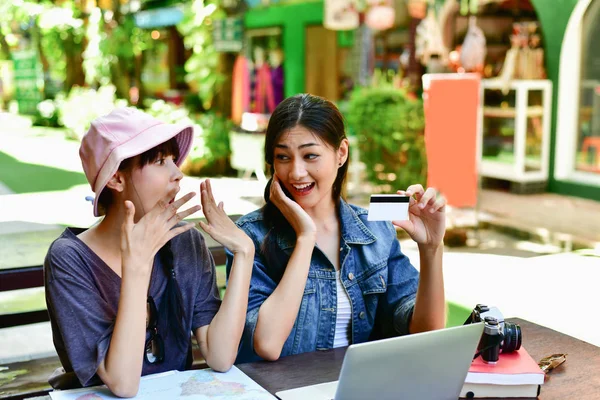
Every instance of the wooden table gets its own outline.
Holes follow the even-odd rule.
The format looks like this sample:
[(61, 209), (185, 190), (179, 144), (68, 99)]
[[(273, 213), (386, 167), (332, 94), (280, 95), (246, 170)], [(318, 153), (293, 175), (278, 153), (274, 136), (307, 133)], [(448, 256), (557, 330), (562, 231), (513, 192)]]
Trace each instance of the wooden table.
[[(520, 324), (523, 333), (524, 345), (532, 357), (537, 361), (546, 356), (555, 353), (568, 353), (567, 361), (548, 374), (541, 391), (540, 400), (596, 399), (600, 398), (600, 348), (566, 335), (521, 319), (510, 319), (511, 322)], [(236, 365), (245, 373), (273, 395), (278, 391), (337, 380), (346, 349), (339, 348), (333, 350), (312, 352), (282, 358), (276, 362), (260, 362)], [(50, 400), (49, 395), (30, 400)]]
[[(522, 329), (524, 346), (536, 362), (546, 356), (556, 353), (568, 353), (567, 361), (547, 375), (546, 382), (542, 386), (540, 400), (600, 399), (600, 348), (566, 335), (521, 319), (511, 319), (511, 321), (519, 324)], [(261, 362), (237, 365), (240, 369), (273, 395), (278, 391), (337, 380), (345, 352), (345, 348), (307, 353), (283, 358), (276, 362)]]

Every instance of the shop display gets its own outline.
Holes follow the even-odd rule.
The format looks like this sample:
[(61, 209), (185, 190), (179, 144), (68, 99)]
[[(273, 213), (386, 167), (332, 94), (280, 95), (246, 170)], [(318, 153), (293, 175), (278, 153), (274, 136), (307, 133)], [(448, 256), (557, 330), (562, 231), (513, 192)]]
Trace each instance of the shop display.
[(443, 43), (442, 33), (434, 6), (430, 6), (424, 19), (419, 24), (416, 29), (415, 46), (415, 56), (422, 64), (427, 66), (433, 58), (435, 63), (447, 64), (448, 53), (446, 48)]
[(508, 91), (507, 86), (512, 79), (544, 79), (546, 76), (544, 65), (544, 50), (540, 46), (541, 38), (538, 32), (539, 27), (537, 22), (529, 21), (530, 22), (513, 23), (513, 33), (511, 36), (511, 48), (507, 51), (504, 63), (499, 77), (505, 82), (505, 91)]
[(245, 110), (249, 110), (250, 96), (250, 75), (248, 61), (245, 56), (240, 54), (235, 61), (232, 74), (232, 112), (231, 119), (236, 124), (240, 124), (242, 120), (242, 115)]
[(349, 30), (356, 29), (359, 24), (359, 16), (353, 7), (353, 0), (324, 0), (324, 19), (323, 24), (327, 29), (336, 30)]
[(254, 47), (254, 67), (252, 71), (253, 81), (251, 96), (251, 111), (257, 113), (272, 113), (276, 106), (274, 98), (273, 86), (271, 78), (271, 67), (265, 61), (265, 56), (264, 49), (260, 47)]
[(284, 97), (284, 70), (283, 66), (284, 54), (281, 48), (281, 29), (277, 28), (246, 30), (245, 45), (234, 64), (232, 76), (232, 120), (236, 125), (229, 135), (231, 154), (231, 166), (248, 178), (254, 172), (259, 180), (265, 180), (264, 159), (263, 151), (265, 131), (271, 114)]
[(542, 79), (546, 78), (543, 42), (536, 13), (530, 0), (521, 0), (517, 2), (501, 1), (447, 0), (439, 12), (439, 23), (443, 36), (443, 44), (450, 50), (448, 68), (455, 72), (464, 72), (473, 71), (478, 72), (485, 78), (502, 77), (506, 84), (513, 79)]
[(394, 26), (395, 20), (395, 10), (392, 6), (392, 0), (382, 0), (374, 2), (366, 12), (365, 21), (366, 25), (375, 30), (385, 30)]
[(246, 112), (265, 114), (271, 114), (279, 103), (284, 97), (284, 85), (283, 52), (280, 47), (281, 35), (280, 29), (269, 30), (251, 31), (246, 32), (246, 45), (235, 61), (232, 74), (232, 119), (234, 123), (240, 124), (242, 120), (242, 114)]
[(575, 168), (579, 171), (585, 172), (600, 173), (600, 79), (585, 79), (581, 81), (579, 112), (579, 133), (577, 141)]
[(271, 67), (271, 83), (272, 81), (274, 100), (275, 104), (279, 104), (284, 98), (284, 76), (282, 63), (283, 59), (283, 52), (279, 49), (274, 49), (269, 52), (269, 63)]
[(589, 6), (582, 25), (582, 34), (585, 35), (582, 42), (579, 78), (579, 97), (578, 102), (577, 135), (574, 159), (574, 167), (576, 171), (588, 174), (594, 174), (594, 179), (600, 177), (600, 47), (597, 42), (600, 35), (600, 3), (597, 1)]
[(542, 182), (548, 179), (549, 149), (551, 106), (551, 95), (552, 85), (549, 80), (514, 80), (509, 83), (508, 90), (503, 81), (499, 79), (482, 80), (483, 94), (482, 126), (481, 175), (483, 176), (517, 182)]
[(351, 77), (353, 83), (362, 86), (368, 86), (374, 71), (374, 55), (375, 51), (374, 40), (374, 33), (372, 29), (365, 25), (361, 25), (354, 31), (354, 44), (347, 62), (348, 75)]
[(477, 25), (477, 20), (475, 16), (469, 16), (469, 26), (462, 46), (462, 50), (460, 56), (460, 61), (464, 72), (482, 72), (484, 67), (485, 59), (487, 50), (486, 47), (486, 39), (484, 33)]
[(264, 150), (265, 134), (270, 116), (270, 114), (250, 113), (242, 113), (242, 118), (240, 126), (232, 130), (229, 134), (231, 152), (230, 165), (239, 172), (240, 176), (248, 179), (253, 172), (259, 180), (266, 181), (265, 173)]

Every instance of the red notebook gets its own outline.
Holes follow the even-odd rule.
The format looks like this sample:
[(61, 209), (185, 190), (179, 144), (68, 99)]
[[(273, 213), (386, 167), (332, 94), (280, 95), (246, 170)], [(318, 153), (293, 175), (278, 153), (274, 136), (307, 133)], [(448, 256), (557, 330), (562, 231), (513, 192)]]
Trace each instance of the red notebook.
[(543, 384), (545, 375), (536, 363), (522, 346), (519, 350), (511, 353), (500, 354), (498, 362), (494, 365), (484, 363), (481, 357), (479, 357), (473, 361), (466, 378), (465, 382), (470, 383), (485, 383), (490, 384), (513, 385), (535, 384), (539, 385)]
[(543, 385), (545, 375), (536, 363), (522, 346), (517, 352), (501, 354), (496, 365), (485, 364), (480, 357), (473, 361), (466, 378), (460, 397), (462, 398), (509, 397), (532, 398), (538, 397), (539, 391), (539, 385)]

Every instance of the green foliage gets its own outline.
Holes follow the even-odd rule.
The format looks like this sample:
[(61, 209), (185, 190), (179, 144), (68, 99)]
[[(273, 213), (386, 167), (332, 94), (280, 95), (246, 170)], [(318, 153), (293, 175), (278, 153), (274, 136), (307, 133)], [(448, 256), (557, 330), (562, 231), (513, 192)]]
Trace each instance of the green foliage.
[(36, 114), (34, 115), (33, 124), (37, 126), (56, 127), (60, 126), (58, 115), (58, 111), (55, 102), (49, 99), (41, 102), (37, 104), (36, 110)]
[(413, 98), (404, 89), (381, 83), (375, 86), (355, 89), (351, 96), (347, 109), (346, 116), (350, 130), (357, 136), (361, 161), (366, 164), (367, 179), (378, 186), (378, 191), (387, 192), (405, 187), (415, 183), (425, 183), (426, 177), (426, 159), (423, 130), (424, 126), (423, 102)]
[(195, 167), (186, 169), (186, 173), (199, 174), (215, 164), (222, 164), (227, 162), (230, 155), (229, 139), (228, 134), (233, 125), (229, 120), (225, 118), (212, 113), (201, 114), (197, 116), (191, 115), (187, 108), (168, 103), (162, 100), (157, 100), (146, 103), (147, 108), (146, 112), (167, 123), (186, 124), (194, 125), (194, 139), (191, 151), (188, 156), (189, 162), (195, 165)]
[(100, 116), (108, 114), (116, 107), (123, 107), (127, 105), (126, 101), (121, 99), (117, 99), (115, 87), (111, 85), (107, 85), (96, 90), (89, 88), (77, 87), (73, 87), (67, 96), (63, 93), (57, 95), (55, 102), (58, 113), (58, 120), (60, 124), (68, 129), (68, 137), (73, 139), (80, 140), (90, 126), (91, 121)]
[(66, 79), (66, 59), (63, 44), (61, 37), (61, 33), (55, 29), (51, 29), (41, 35), (41, 46), (44, 50), (44, 52), (48, 61), (49, 71), (50, 78), (63, 83)]
[(100, 48), (103, 54), (110, 57), (110, 61), (114, 63), (126, 61), (127, 65), (133, 66), (135, 57), (145, 50), (152, 46), (153, 41), (150, 36), (150, 31), (139, 28), (135, 24), (133, 14), (127, 14), (122, 17), (122, 21), (111, 31), (110, 40), (105, 40), (101, 42)]
[(152, 100), (148, 99), (145, 104), (146, 108), (145, 112), (166, 123), (173, 124), (186, 124), (195, 125), (195, 122), (190, 117), (188, 108), (178, 106), (172, 103), (166, 102), (163, 100)]
[(214, 97), (220, 86), (225, 80), (225, 76), (219, 72), (219, 54), (214, 48), (212, 36), (212, 19), (224, 18), (224, 12), (218, 8), (215, 2), (200, 0), (194, 0), (185, 6), (183, 20), (176, 26), (184, 38), (184, 43), (187, 48), (192, 50), (192, 54), (185, 64), (186, 75), (185, 79), (192, 89), (197, 92), (205, 110), (210, 109)]
[(31, 18), (37, 15), (44, 10), (44, 4), (49, 2), (39, 2), (43, 4), (34, 3), (30, 1), (20, 0), (13, 0), (11, 1), (0, 1), (0, 35), (5, 38), (9, 45), (13, 46), (17, 45), (17, 37), (12, 35), (13, 31), (13, 28), (19, 28), (20, 26), (27, 25), (31, 22)]
[(192, 125), (194, 130), (194, 136), (191, 150), (187, 158), (193, 157), (200, 158), (204, 157), (205, 149), (204, 133), (203, 128), (194, 121), (192, 119), (189, 114), (189, 110), (185, 107), (181, 107), (163, 100), (147, 100), (145, 104), (146, 108), (145, 112), (166, 123), (179, 124), (185, 124)]
[(79, 8), (71, 1), (64, 1), (59, 7), (47, 2), (43, 3), (44, 7), (37, 17), (37, 25), (40, 31), (40, 35), (39, 39), (42, 51), (48, 62), (50, 78), (57, 81), (63, 82), (66, 80), (67, 58), (67, 53), (72, 54), (81, 52), (83, 48), (84, 28), (83, 29), (84, 22)]
[[(233, 127), (233, 123), (226, 118), (212, 113), (207, 113), (200, 116), (199, 123), (203, 128), (204, 133), (203, 134), (205, 145), (204, 158), (209, 165), (229, 158), (231, 151), (229, 143), (229, 133)], [(194, 160), (194, 154), (190, 154), (190, 158)]]
[(110, 83), (110, 65), (107, 57), (102, 53), (101, 46), (102, 40), (107, 36), (103, 32), (103, 24), (102, 11), (98, 8), (94, 8), (90, 13), (85, 31), (85, 36), (87, 43), (85, 50), (82, 54), (83, 60), (83, 68), (85, 72), (85, 79), (87, 85), (94, 86), (98, 85), (102, 86)]
[[(57, 4), (49, 0), (16, 0), (8, 2), (0, 2), (0, 41), (4, 53), (10, 53), (10, 49), (18, 47), (17, 36), (27, 30), (32, 40), (32, 46), (38, 50), (40, 58), (44, 67), (45, 79), (63, 83), (67, 78), (67, 73), (69, 66), (68, 56), (80, 53), (83, 48), (84, 20), (80, 8), (76, 6), (73, 0), (65, 0)], [(10, 54), (4, 54), (5, 58)]]

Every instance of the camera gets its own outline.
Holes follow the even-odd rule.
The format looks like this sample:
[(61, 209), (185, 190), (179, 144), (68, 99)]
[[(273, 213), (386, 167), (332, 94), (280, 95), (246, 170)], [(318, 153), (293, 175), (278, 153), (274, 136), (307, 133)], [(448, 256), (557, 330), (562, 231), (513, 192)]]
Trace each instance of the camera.
[(504, 317), (497, 307), (489, 307), (483, 304), (477, 304), (470, 315), (465, 324), (483, 322), (484, 324), (484, 330), (478, 346), (478, 352), (475, 357), (480, 354), (485, 363), (492, 364), (496, 364), (499, 358), (500, 352), (505, 353), (509, 353), (520, 349), (522, 342), (522, 335), (520, 325), (504, 321)]

